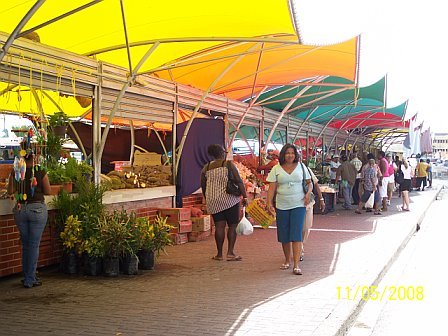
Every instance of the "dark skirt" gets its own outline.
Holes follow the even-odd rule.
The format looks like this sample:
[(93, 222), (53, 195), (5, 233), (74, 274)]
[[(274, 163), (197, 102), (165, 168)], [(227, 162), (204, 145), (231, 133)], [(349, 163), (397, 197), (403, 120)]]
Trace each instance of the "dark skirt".
[(410, 191), (411, 189), (411, 180), (409, 179), (404, 179), (404, 180), (400, 185), (399, 190), (402, 191)]

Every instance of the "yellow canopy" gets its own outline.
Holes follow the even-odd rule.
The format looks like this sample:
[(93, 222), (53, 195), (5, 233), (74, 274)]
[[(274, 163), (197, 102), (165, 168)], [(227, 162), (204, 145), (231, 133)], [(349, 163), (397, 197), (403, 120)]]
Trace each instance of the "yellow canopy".
[(39, 88), (32, 88), (22, 85), (17, 85), (0, 82), (0, 110), (12, 112), (20, 114), (28, 114), (30, 113), (40, 115), (43, 111), (46, 115), (50, 115), (55, 112), (62, 111), (66, 113), (70, 117), (77, 117), (81, 116), (89, 110), (91, 106), (91, 100), (83, 97), (66, 96), (50, 90), (42, 90)]
[[(211, 86), (211, 92), (237, 99), (244, 99), (257, 93), (266, 86), (276, 86), (318, 76), (335, 76), (345, 78), (355, 82), (357, 78), (358, 50), (358, 37), (339, 44), (323, 46), (311, 46), (292, 43), (288, 45), (288, 41), (294, 42), (295, 36), (283, 36), (266, 37), (269, 41), (278, 40), (282, 43), (267, 42), (229, 42), (182, 58), (163, 66), (162, 70), (154, 72), (155, 76), (189, 85), (205, 90)], [(220, 79), (215, 82), (216, 78)]]
[[(288, 0), (232, 0), (220, 1), (198, 0), (159, 1), (113, 0), (94, 1), (90, 0), (45, 0), (20, 32), (24, 35), (28, 30), (38, 33), (41, 43), (85, 55), (96, 55), (97, 58), (113, 64), (129, 67), (126, 45), (130, 46), (131, 61), (133, 68), (156, 40), (162, 43), (140, 70), (143, 71), (154, 68), (168, 61), (217, 44), (237, 38), (250, 38), (256, 36), (281, 33), (295, 35), (295, 31)], [(0, 7), (0, 30), (10, 34), (37, 1), (16, 0), (4, 1)]]

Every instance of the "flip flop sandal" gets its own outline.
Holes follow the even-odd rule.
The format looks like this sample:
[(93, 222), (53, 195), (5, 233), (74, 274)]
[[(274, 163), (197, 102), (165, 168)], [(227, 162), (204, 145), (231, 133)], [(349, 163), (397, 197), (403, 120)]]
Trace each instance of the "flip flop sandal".
[(229, 261), (241, 261), (242, 259), (242, 257), (240, 256), (228, 256), (226, 260)]
[(296, 275), (302, 275), (302, 272), (300, 268), (294, 268), (293, 270), (293, 274)]
[(213, 260), (222, 261), (223, 259), (223, 257), (213, 256), (211, 259)]
[(290, 264), (282, 264), (280, 267), (281, 270), (286, 270), (290, 268)]

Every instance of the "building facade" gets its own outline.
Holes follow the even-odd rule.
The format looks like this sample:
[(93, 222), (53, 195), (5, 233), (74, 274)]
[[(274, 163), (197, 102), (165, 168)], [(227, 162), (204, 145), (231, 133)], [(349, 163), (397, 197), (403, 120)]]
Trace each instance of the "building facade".
[(433, 149), (433, 156), (442, 159), (448, 159), (448, 133), (435, 133), (433, 139), (432, 143)]

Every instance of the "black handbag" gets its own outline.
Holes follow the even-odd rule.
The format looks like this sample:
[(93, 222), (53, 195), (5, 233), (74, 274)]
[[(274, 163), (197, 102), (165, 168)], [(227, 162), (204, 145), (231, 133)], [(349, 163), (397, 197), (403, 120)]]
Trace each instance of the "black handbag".
[(396, 175), (395, 180), (398, 184), (402, 184), (404, 181), (404, 173), (400, 170), (399, 170)]
[[(304, 164), (302, 163), (300, 163), (302, 168), (303, 177), (302, 178), (302, 187), (305, 195), (307, 193), (307, 189), (305, 179), (305, 173)], [(315, 201), (315, 196), (316, 194), (314, 192), (315, 190), (314, 186), (314, 182), (313, 184), (313, 192), (311, 192), (310, 197), (310, 202)], [(309, 167), (306, 168), (309, 170)], [(310, 174), (311, 176), (311, 173)]]
[(223, 166), (226, 165), (228, 170), (228, 179), (226, 187), (226, 192), (229, 194), (236, 196), (240, 196), (243, 194), (242, 193), (237, 182), (236, 182), (232, 169), (225, 163), (227, 163), (226, 159), (223, 163)]

